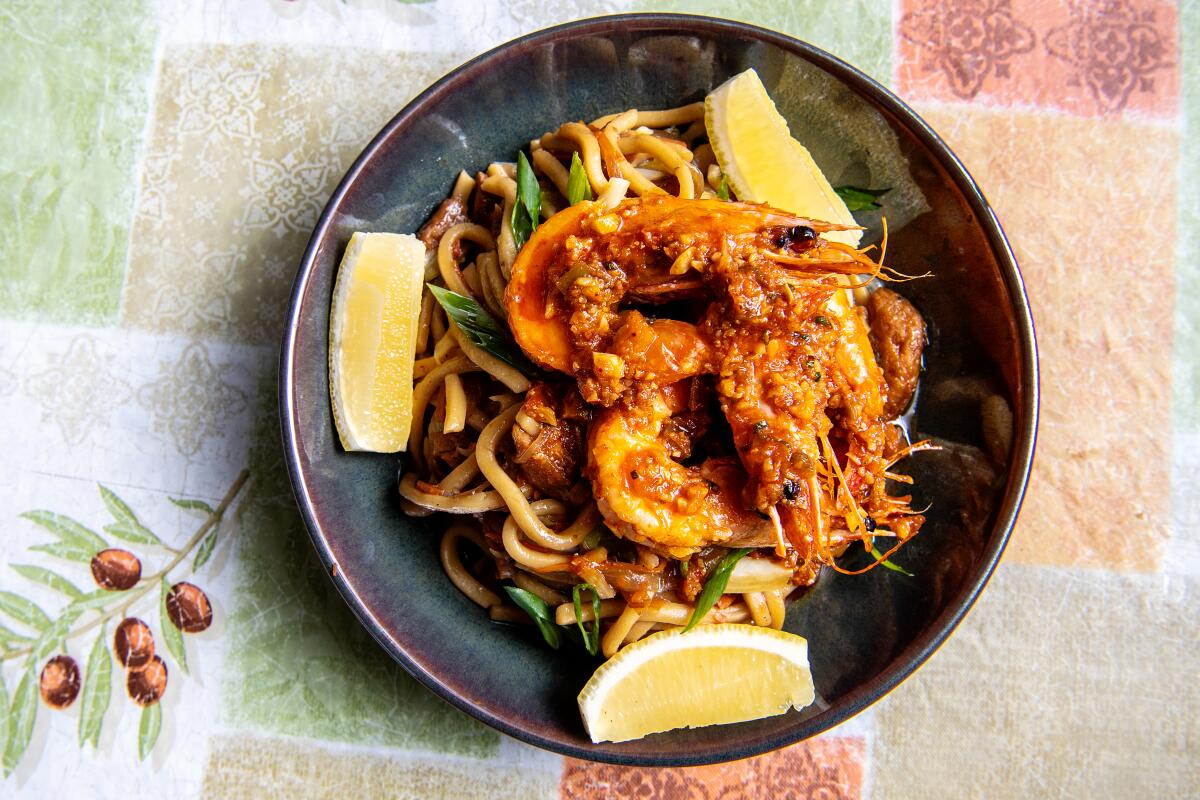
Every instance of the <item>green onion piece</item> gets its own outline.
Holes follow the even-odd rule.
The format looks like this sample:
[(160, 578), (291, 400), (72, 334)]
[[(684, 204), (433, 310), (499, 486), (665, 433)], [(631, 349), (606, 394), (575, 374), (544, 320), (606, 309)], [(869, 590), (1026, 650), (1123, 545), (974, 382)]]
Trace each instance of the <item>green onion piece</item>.
[(889, 192), (891, 188), (879, 189), (869, 189), (847, 185), (835, 187), (834, 191), (845, 203), (850, 212), (858, 211), (873, 210), (881, 208), (878, 198)]
[(450, 318), (471, 342), (490, 354), (526, 374), (531, 374), (535, 369), (512, 340), (506, 327), (501, 325), (474, 299), (431, 284), (427, 287)]
[(517, 606), (527, 613), (535, 622), (547, 644), (554, 649), (558, 649), (560, 645), (559, 629), (553, 620), (553, 616), (547, 603), (536, 595), (526, 590), (513, 586), (503, 586), (505, 591)]
[(585, 200), (589, 201), (594, 198), (588, 177), (577, 152), (572, 154), (567, 192), (568, 203), (572, 205)]
[(532, 168), (524, 153), (519, 151), (517, 169), (517, 193), (511, 217), (511, 224), (515, 246), (518, 251), (537, 227), (540, 210), (540, 187)]
[[(572, 597), (577, 625), (584, 642), (584, 646), (591, 655), (595, 655), (599, 652), (600, 638), (600, 600), (598, 594), (589, 583), (581, 583), (572, 587)], [(582, 609), (581, 592), (585, 589), (590, 590), (594, 615), (592, 630), (588, 630), (585, 626), (582, 619)]]
[(691, 629), (703, 619), (723, 593), (733, 570), (737, 563), (750, 552), (752, 548), (738, 548), (725, 555), (708, 577), (704, 587), (697, 599), (695, 609), (684, 630), (685, 632)]
[(909, 577), (915, 577), (915, 575), (902, 567), (888, 560), (884, 559), (884, 555), (876, 547), (872, 547), (871, 553), (877, 561), (881, 562), (881, 566)]
[(730, 191), (726, 176), (722, 174), (720, 183), (717, 192), (719, 198), (724, 201), (730, 201)]
[(589, 550), (595, 548), (599, 543), (603, 534), (604, 529), (602, 525), (598, 525), (590, 531), (581, 544), (585, 550)]

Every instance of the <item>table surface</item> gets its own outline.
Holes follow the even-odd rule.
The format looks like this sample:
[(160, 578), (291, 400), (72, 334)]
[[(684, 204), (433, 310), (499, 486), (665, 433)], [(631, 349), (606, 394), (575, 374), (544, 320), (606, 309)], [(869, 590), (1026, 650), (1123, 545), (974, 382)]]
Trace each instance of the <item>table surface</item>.
[[(44, 796), (544, 798), (1194, 796), (1200, 792), (1197, 611), (1200, 574), (1200, 147), (1200, 3), (1157, 0), (581, 0), (301, 0), (5, 2), (0, 7), (0, 534), (0, 593), (2, 795)], [(564, 759), (515, 742), (460, 714), (417, 685), (375, 647), (328, 584), (301, 527), (280, 461), (274, 375), (287, 292), (310, 230), (331, 189), (363, 145), (406, 101), (448, 69), (503, 40), (564, 20), (625, 10), (696, 11), (758, 23), (820, 45), (891, 86), (952, 145), (993, 202), (1023, 267), (1040, 335), (1043, 401), (1037, 465), (1020, 522), (995, 578), (959, 631), (917, 674), (868, 711), (819, 738), (731, 766), (635, 770)], [(107, 646), (122, 615), (141, 617), (156, 632), (168, 679), (162, 702), (143, 711), (128, 697)], [(81, 617), (76, 596), (96, 590), (87, 562), (101, 539), (139, 554), (145, 581)], [(212, 605), (213, 623), (204, 633), (169, 636), (161, 573), (200, 586)], [(38, 671), (62, 649), (78, 662), (84, 690), (67, 710), (54, 710), (37, 698)], [(229, 493), (237, 495), (213, 533), (203, 523)]]

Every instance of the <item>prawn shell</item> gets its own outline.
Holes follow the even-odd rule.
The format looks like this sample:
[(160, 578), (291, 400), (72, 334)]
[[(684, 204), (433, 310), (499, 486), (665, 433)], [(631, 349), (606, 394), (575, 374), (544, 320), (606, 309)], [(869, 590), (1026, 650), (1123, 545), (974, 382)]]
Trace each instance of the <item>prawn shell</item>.
[[(547, 315), (547, 304), (553, 285), (549, 278), (553, 265), (562, 258), (567, 236), (582, 234), (587, 216), (600, 208), (593, 202), (584, 200), (556, 213), (535, 230), (516, 257), (505, 294), (505, 304), (514, 338), (530, 359), (543, 367), (570, 374), (573, 350), (564, 306), (557, 314)], [(620, 241), (637, 242), (648, 230), (657, 233), (660, 239), (676, 239), (685, 234), (695, 237), (697, 242), (711, 248), (719, 248), (723, 237), (751, 235), (769, 230), (806, 226), (819, 233), (845, 227), (796, 216), (765, 205), (714, 200), (682, 199), (667, 194), (622, 200), (613, 212), (623, 218), (620, 230), (610, 235)], [(621, 262), (622, 267), (631, 272), (635, 286), (660, 277), (643, 265)]]
[(567, 236), (578, 233), (583, 219), (594, 204), (584, 200), (555, 214), (539, 226), (521, 249), (513, 265), (510, 280), (505, 293), (505, 305), (508, 312), (510, 328), (518, 344), (530, 359), (542, 367), (570, 374), (572, 350), (570, 332), (564, 316), (546, 316), (549, 268), (561, 255)]

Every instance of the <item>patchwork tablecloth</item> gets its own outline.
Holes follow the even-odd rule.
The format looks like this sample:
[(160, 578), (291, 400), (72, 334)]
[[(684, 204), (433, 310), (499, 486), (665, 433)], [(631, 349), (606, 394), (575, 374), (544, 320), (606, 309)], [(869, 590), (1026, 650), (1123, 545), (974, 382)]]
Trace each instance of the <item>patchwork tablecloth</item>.
[[(0, 5), (0, 618), (3, 797), (578, 797), (1178, 797), (1199, 795), (1200, 405), (1200, 3), (1159, 0), (585, 0), (237, 0), (192, 2), (3, 0)], [(920, 672), (867, 712), (818, 739), (721, 768), (644, 770), (568, 761), (515, 742), (460, 714), (409, 679), (360, 629), (319, 568), (290, 496), (278, 442), (274, 372), (286, 298), (304, 243), (329, 192), (362, 145), (411, 97), (454, 65), (501, 41), (563, 20), (627, 10), (689, 10), (752, 21), (816, 43), (867, 71), (912, 104), (962, 157), (996, 207), (1024, 269), (1039, 330), (1044, 398), (1036, 470), (1019, 526), (996, 577), (958, 632)], [(133, 616), (157, 635), (153, 656), (133, 623), (110, 649), (119, 622)], [(93, 571), (91, 555), (105, 546), (130, 552), (109, 554)]]

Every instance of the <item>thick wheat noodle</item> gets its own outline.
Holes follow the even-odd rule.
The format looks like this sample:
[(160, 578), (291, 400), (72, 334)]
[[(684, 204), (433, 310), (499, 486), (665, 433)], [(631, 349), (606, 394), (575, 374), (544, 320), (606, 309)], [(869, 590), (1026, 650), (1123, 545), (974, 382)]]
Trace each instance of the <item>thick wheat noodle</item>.
[(605, 657), (609, 658), (615, 654), (634, 625), (640, 620), (640, 610), (630, 605), (626, 605), (620, 616), (613, 622), (609, 626), (603, 635), (601, 641), (601, 651)]
[(507, 318), (503, 303), (503, 292), (498, 294), (485, 269), (480, 268), (479, 272), (481, 287), (482, 303), (488, 312), (499, 321), (506, 322)]
[(552, 554), (534, 549), (524, 544), (521, 540), (521, 528), (511, 516), (505, 521), (502, 532), (502, 539), (505, 550), (512, 559), (520, 566), (537, 572), (558, 571), (568, 571), (570, 563), (570, 557), (560, 554)]
[(424, 353), (428, 346), (430, 334), (430, 323), (436, 301), (431, 292), (424, 288), (420, 313), (418, 321), (418, 327), (415, 350), (416, 354)]
[(688, 162), (686, 166), (691, 176), (694, 191), (696, 197), (700, 197), (704, 193), (705, 187), (705, 183), (703, 173), (695, 164)]
[(549, 605), (556, 606), (568, 602), (568, 598), (522, 570), (515, 570), (513, 576), (513, 581), (518, 587), (536, 595)]
[(469, 289), (472, 296), (478, 299), (483, 299), (483, 291), (480, 273), (476, 263), (472, 262), (462, 269), (462, 276), (463, 280)]
[(439, 272), (447, 289), (464, 295), (474, 297), (474, 293), (467, 287), (460, 267), (453, 253), (461, 240), (465, 239), (474, 243), (486, 250), (495, 250), (497, 246), (490, 232), (482, 226), (467, 221), (454, 226), (447, 230), (439, 241), (437, 257)]
[(414, 380), (422, 378), (426, 375), (440, 363), (433, 355), (419, 359), (414, 362), (413, 373)]
[(445, 399), (445, 405), (443, 427), (443, 433), (455, 433), (460, 432), (465, 428), (468, 403), (461, 379), (458, 374), (452, 373), (444, 377)]
[(437, 485), (439, 490), (448, 495), (454, 495), (465, 489), (474, 478), (480, 474), (477, 461), (475, 455), (472, 453), (442, 479)]
[(690, 143), (702, 135), (706, 135), (707, 131), (706, 126), (703, 120), (697, 120), (689, 125), (689, 127), (680, 133), (679, 137), (686, 142)]
[(654, 111), (638, 111), (637, 126), (643, 126), (655, 129), (674, 127), (687, 123), (691, 123), (703, 119), (705, 114), (705, 106), (703, 101), (698, 101), (693, 103), (670, 109)]
[(400, 498), (400, 505), (401, 509), (406, 515), (416, 517), (427, 517), (435, 513), (433, 509), (423, 507), (412, 502), (402, 496)]
[(436, 279), (438, 275), (436, 243), (433, 249), (426, 249), (423, 271), (423, 280), (427, 283)]
[[(418, 382), (413, 391), (412, 410), (413, 423), (410, 433), (408, 450), (415, 460), (423, 460), (421, 446), (425, 427), (423, 423), (426, 407), (433, 394), (440, 386), (445, 375), (474, 371), (479, 368), (464, 356), (459, 356), (443, 363), (434, 369)], [(418, 465), (423, 468), (424, 464)]]
[(503, 509), (505, 505), (504, 500), (500, 495), (492, 491), (477, 492), (447, 496), (428, 493), (417, 488), (417, 476), (407, 472), (399, 481), (399, 491), (402, 497), (419, 506), (431, 510), (457, 514), (476, 514)]
[(480, 434), (476, 450), (480, 467), (484, 475), (492, 485), (506, 500), (512, 517), (526, 535), (540, 546), (560, 552), (573, 550), (579, 546), (599, 520), (599, 513), (594, 504), (589, 504), (570, 527), (560, 534), (546, 527), (538, 518), (516, 484), (496, 460), (496, 447), (499, 437), (510, 430), (520, 407), (514, 404), (504, 411), (489, 423)]
[(652, 621), (639, 620), (630, 630), (625, 639), (624, 644), (631, 644), (639, 640), (643, 637), (658, 624)]
[(511, 268), (516, 256), (516, 247), (511, 225), (511, 219), (516, 196), (516, 187), (515, 180), (502, 172), (488, 175), (481, 184), (481, 189), (504, 199), (504, 203), (501, 218), (501, 230), (496, 242), (496, 247), (503, 276), (507, 282), (511, 274)]
[(433, 357), (436, 363), (442, 363), (453, 353), (458, 349), (458, 345), (455, 339), (451, 336), (443, 333), (435, 343), (433, 350)]
[(611, 145), (619, 175), (614, 177), (621, 177), (629, 181), (632, 189), (640, 196), (655, 194), (666, 194), (665, 190), (657, 186), (646, 178), (627, 160), (618, 147), (616, 134), (606, 129), (598, 134), (606, 137)]
[(760, 592), (752, 592), (750, 593), (744, 593), (742, 597), (750, 613), (751, 618), (755, 625), (762, 627), (770, 627), (772, 618), (764, 594)]
[(430, 337), (432, 341), (437, 342), (445, 335), (447, 322), (444, 311), (439, 304), (434, 307), (430, 320)]
[(612, 116), (604, 125), (593, 125), (593, 127), (611, 130), (617, 133), (621, 133), (629, 130), (637, 125), (638, 113), (636, 109), (629, 109)]
[(490, 420), (490, 417), (477, 407), (473, 407), (468, 415), (467, 422), (468, 426), (477, 432), (482, 430)]
[[(665, 623), (678, 626), (682, 626), (687, 624), (694, 610), (692, 606), (665, 600), (659, 599), (652, 601), (642, 609), (642, 619), (650, 621)], [(744, 604), (735, 603), (723, 609), (711, 609), (703, 619), (704, 623), (742, 622), (749, 618), (749, 612)]]
[(506, 408), (515, 403), (519, 403), (524, 398), (512, 392), (498, 392), (489, 396), (488, 399), (492, 401), (502, 408)]
[(489, 163), (486, 173), (487, 176), (505, 176), (511, 179), (515, 180), (516, 176), (516, 162), (497, 162)]
[(679, 196), (684, 199), (694, 199), (696, 192), (696, 183), (689, 164), (694, 156), (689, 149), (680, 147), (660, 138), (645, 134), (636, 134), (623, 138), (619, 144), (624, 152), (627, 147), (632, 152), (643, 152), (648, 153), (658, 160), (674, 174), (679, 185)]
[(536, 437), (540, 432), (542, 424), (530, 416), (522, 409), (517, 414), (515, 418), (515, 423), (526, 433), (532, 437)]
[(604, 174), (599, 144), (594, 133), (586, 126), (577, 122), (571, 122), (561, 126), (557, 132), (557, 136), (577, 144), (581, 154), (581, 161), (594, 193), (599, 194), (608, 186), (608, 180)]
[(630, 185), (628, 181), (623, 178), (617, 177), (609, 181), (608, 188), (597, 197), (597, 201), (604, 209), (611, 210), (616, 207), (625, 197)]
[(628, 110), (624, 112), (605, 115), (595, 120), (591, 123), (593, 127), (602, 128), (620, 116), (633, 112), (636, 116), (636, 120), (629, 127), (666, 128), (694, 122), (704, 119), (704, 101), (698, 101), (693, 103), (669, 109), (649, 111)]
[(777, 629), (782, 629), (786, 618), (786, 608), (784, 600), (785, 589), (780, 589), (765, 593), (767, 605), (771, 615), (771, 626)]
[(570, 140), (560, 136), (555, 132), (549, 132), (542, 135), (537, 141), (539, 149), (548, 150), (555, 153), (567, 154), (568, 158), (571, 153), (580, 151), (580, 147), (577, 142)]
[(694, 157), (693, 152), (685, 145), (679, 142), (645, 133), (635, 132), (629, 132), (619, 138), (616, 143), (621, 152), (627, 156), (640, 153), (650, 156), (673, 169), (680, 163), (692, 161)]
[(515, 606), (502, 603), (493, 606), (488, 609), (489, 618), (495, 621), (507, 623), (518, 624), (533, 625), (532, 621), (528, 615), (523, 611)]
[(528, 390), (531, 382), (520, 371), (483, 350), (477, 346), (466, 337), (456, 323), (451, 323), (451, 334), (466, 357), (479, 368), (486, 372), (498, 381), (514, 392), (522, 393)]
[(507, 310), (503, 300), (505, 289), (505, 282), (501, 276), (498, 258), (495, 252), (482, 253), (477, 257), (476, 264), (479, 270), (482, 284), (485, 303), (490, 311), (502, 321), (507, 321)]
[(462, 593), (485, 609), (501, 604), (502, 599), (472, 576), (462, 563), (457, 550), (457, 542), (464, 539), (473, 543), (486, 554), (487, 549), (480, 534), (465, 526), (453, 526), (444, 533), (440, 545), (440, 557), (443, 568), (450, 580)]
[(619, 176), (629, 181), (631, 187), (638, 196), (661, 194), (667, 194), (665, 190), (655, 184), (625, 160), (621, 158), (618, 162)]
[[(604, 619), (620, 615), (624, 610), (626, 603), (623, 599), (600, 600), (600, 618)], [(573, 603), (566, 603), (555, 608), (555, 623), (561, 626), (576, 624), (577, 620)], [(581, 606), (580, 622), (590, 622), (595, 619), (594, 609), (590, 602)]]
[(464, 170), (460, 170), (456, 178), (454, 186), (450, 195), (465, 205), (475, 185), (474, 178)]

